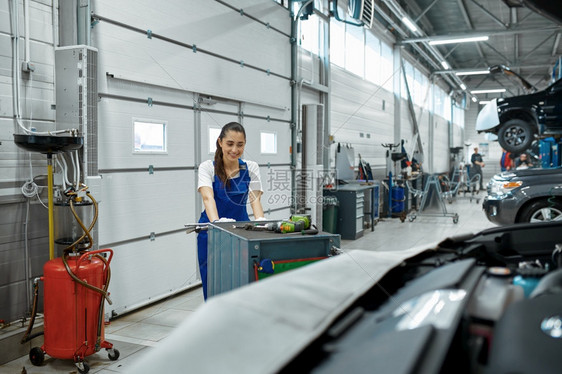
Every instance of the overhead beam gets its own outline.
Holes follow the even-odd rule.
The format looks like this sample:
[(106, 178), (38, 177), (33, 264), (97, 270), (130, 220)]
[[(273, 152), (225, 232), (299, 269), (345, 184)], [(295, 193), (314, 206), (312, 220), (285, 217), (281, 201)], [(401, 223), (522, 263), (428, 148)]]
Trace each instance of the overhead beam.
[[(516, 35), (514, 35), (514, 41), (513, 39), (514, 45), (513, 52), (514, 56), (514, 60), (517, 61), (519, 56), (519, 37), (516, 33)], [(510, 8), (510, 23), (513, 27), (513, 25), (517, 25), (518, 21), (517, 12), (517, 8), (513, 7), (515, 8)]]
[(506, 28), (510, 25), (504, 23), (503, 21), (499, 19), (493, 14), (489, 11), (483, 6), (481, 4), (474, 0), (471, 0), (472, 4), (473, 3), (480, 9), (490, 18), (495, 22), (502, 26), (502, 27)]
[(456, 45), (447, 52), (443, 57), (445, 60), (461, 45), (459, 44)]
[(554, 42), (552, 51), (551, 55), (554, 56), (555, 56), (558, 54), (557, 52), (561, 37), (562, 33), (558, 32)]
[(510, 35), (543, 32), (553, 32), (562, 30), (562, 26), (554, 25), (552, 26), (528, 28), (514, 28), (503, 30), (483, 30), (475, 32), (462, 33), (443, 35), (428, 36), (422, 37), (404, 39), (400, 41), (401, 44), (422, 43), (433, 41), (438, 41), (451, 39), (464, 38), (483, 36), (491, 36)]
[[(547, 68), (552, 66), (552, 64), (546, 63), (542, 64), (522, 65), (520, 64), (512, 66), (509, 66), (510, 69), (534, 69)], [(432, 74), (441, 75), (454, 73), (452, 74), (468, 72), (476, 70), (480, 70), (477, 68), (473, 68), (475, 69), (462, 69), (440, 70), (436, 70), (432, 72)]]
[(414, 23), (416, 23), (440, 0), (434, 0), (429, 6), (418, 15), (414, 21)]
[[(462, 15), (468, 27), (472, 30), (474, 30), (474, 27), (467, 10), (463, 0), (457, 0), (458, 5)], [(475, 46), (480, 57), (485, 61), (486, 65), (489, 65), (485, 56), (479, 43), (476, 43)]]
[[(412, 47), (424, 57), (430, 65), (439, 68), (439, 67), (444, 59), (440, 51), (427, 43), (422, 43), (428, 52), (425, 53), (418, 45), (414, 44)], [(396, 17), (400, 18), (405, 13), (404, 11), (396, 0), (382, 0), (387, 7)], [(403, 37), (407, 35), (392, 19), (392, 17), (390, 17), (378, 7), (376, 3), (373, 3), (375, 9), (389, 24), (393, 26), (398, 33)], [(463, 82), (455, 75), (445, 75), (443, 77), (453, 90)], [(434, 58), (425, 57), (428, 53)], [(419, 32), (422, 36), (424, 32), (420, 30)], [(400, 45), (402, 44), (398, 43), (396, 44)]]
[(534, 52), (549, 40), (556, 35), (558, 35), (558, 33), (554, 33), (548, 36), (548, 37), (538, 44), (533, 49), (520, 59), (522, 61), (526, 60), (528, 57), (532, 56)]
[(493, 46), (489, 43), (485, 42), (483, 42), (483, 44), (493, 51), (505, 61), (509, 66), (513, 65), (513, 61), (506, 56), (504, 55)]

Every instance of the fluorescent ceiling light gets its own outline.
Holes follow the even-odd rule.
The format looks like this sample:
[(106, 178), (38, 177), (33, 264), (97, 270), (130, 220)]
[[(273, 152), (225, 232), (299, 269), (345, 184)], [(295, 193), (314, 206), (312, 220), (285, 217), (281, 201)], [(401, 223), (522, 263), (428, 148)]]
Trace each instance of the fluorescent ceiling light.
[(447, 70), (451, 68), (450, 67), (448, 63), (446, 62), (448, 61), (443, 60), (441, 63), (441, 64), (443, 67), (443, 68)]
[(477, 90), (471, 91), (471, 94), (491, 93), (502, 93), (506, 91), (506, 89), (504, 88), (500, 89), (491, 89)]
[(402, 17), (401, 21), (414, 33), (419, 31), (417, 27), (408, 17), (404, 16), (405, 17)]
[(448, 44), (455, 43), (476, 42), (477, 41), (486, 41), (490, 38), (487, 36), (480, 36), (476, 37), (459, 38), (447, 39), (441, 39), (429, 41), (429, 44), (432, 45)]
[(466, 90), (467, 88), (465, 84), (463, 82), (462, 84), (461, 82), (460, 87), (462, 90)]
[(476, 103), (478, 101), (476, 97), (473, 96), (472, 99), (472, 101)]
[(490, 73), (489, 70), (475, 70), (473, 71), (461, 71), (454, 73), (458, 76), (473, 75), (479, 75), (488, 74)]
[(483, 101), (479, 101), (480, 106), (481, 105), (485, 105), (491, 102), (492, 101), (487, 100), (487, 101), (485, 100), (481, 100)]

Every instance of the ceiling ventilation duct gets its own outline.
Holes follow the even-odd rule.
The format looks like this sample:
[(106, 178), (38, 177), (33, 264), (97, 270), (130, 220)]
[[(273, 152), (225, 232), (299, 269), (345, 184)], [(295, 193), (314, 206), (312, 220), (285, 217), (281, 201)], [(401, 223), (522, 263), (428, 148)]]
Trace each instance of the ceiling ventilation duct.
[(348, 12), (351, 17), (359, 21), (361, 21), (370, 28), (372, 27), (374, 19), (374, 0), (349, 0), (348, 7)]

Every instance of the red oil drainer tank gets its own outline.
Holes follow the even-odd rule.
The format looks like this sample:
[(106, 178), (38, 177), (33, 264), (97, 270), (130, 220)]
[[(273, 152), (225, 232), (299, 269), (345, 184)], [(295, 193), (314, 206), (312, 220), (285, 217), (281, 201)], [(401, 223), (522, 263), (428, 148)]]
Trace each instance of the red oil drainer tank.
[[(43, 269), (44, 295), (44, 344), (41, 348), (35, 347), (30, 351), (30, 359), (34, 365), (42, 365), (45, 353), (52, 357), (63, 359), (73, 359), (80, 373), (87, 373), (90, 369), (84, 358), (97, 352), (102, 348), (107, 349), (109, 360), (116, 360), (119, 356), (119, 351), (113, 348), (112, 344), (104, 340), (104, 317), (103, 308), (110, 276), (109, 264), (113, 256), (113, 249), (102, 249), (88, 252), (74, 256), (66, 254), (62, 257), (52, 259), (45, 264)], [(109, 253), (109, 258), (102, 257), (101, 253)]]

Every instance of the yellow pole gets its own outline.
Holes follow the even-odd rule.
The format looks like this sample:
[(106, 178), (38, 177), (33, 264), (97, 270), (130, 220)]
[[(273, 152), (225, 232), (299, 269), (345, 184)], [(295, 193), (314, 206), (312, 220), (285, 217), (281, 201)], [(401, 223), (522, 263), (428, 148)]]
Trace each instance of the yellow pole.
[(49, 258), (50, 260), (54, 259), (54, 213), (53, 208), (54, 210), (53, 203), (53, 175), (52, 154), (48, 152), (48, 203), (49, 237)]

